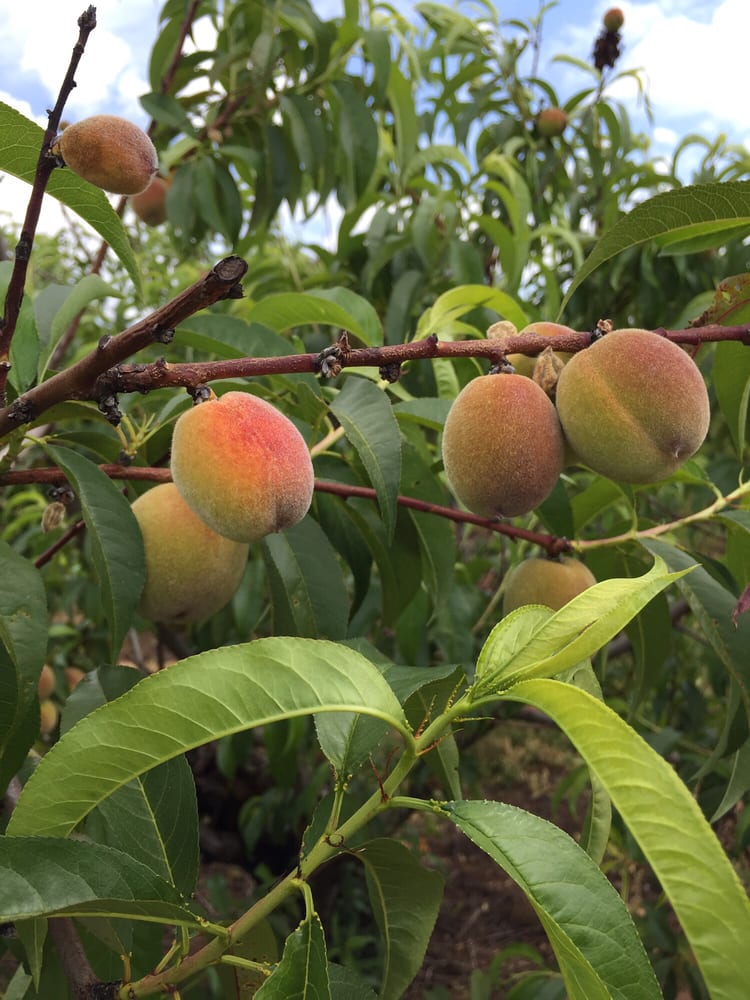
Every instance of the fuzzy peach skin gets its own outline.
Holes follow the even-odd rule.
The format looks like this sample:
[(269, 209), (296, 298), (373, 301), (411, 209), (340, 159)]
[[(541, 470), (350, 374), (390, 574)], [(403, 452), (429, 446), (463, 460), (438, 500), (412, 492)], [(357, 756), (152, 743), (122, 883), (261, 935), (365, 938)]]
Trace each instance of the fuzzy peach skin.
[(464, 386), (452, 405), (444, 426), (442, 449), (445, 471), (453, 493), (469, 510), (483, 517), (512, 517), (528, 513), (551, 494), (563, 466), (563, 439), (555, 408), (541, 388), (530, 379), (518, 374), (480, 375)]
[(110, 193), (133, 195), (145, 191), (158, 167), (158, 156), (149, 136), (140, 128), (126, 119), (112, 115), (94, 115), (66, 127), (52, 146), (53, 152), (60, 155), (66, 165), (77, 175)]
[(709, 398), (701, 373), (689, 355), (676, 344), (653, 332), (636, 329), (625, 329), (612, 332), (574, 356), (561, 371), (557, 387), (556, 404), (566, 439), (581, 461), (597, 473), (620, 482), (642, 484), (664, 480), (699, 449), (708, 431), (710, 416)]
[(153, 487), (134, 501), (131, 508), (140, 527), (144, 542), (146, 566), (146, 579), (138, 611), (155, 622), (174, 625), (182, 625), (209, 618), (229, 602), (241, 582), (250, 546), (232, 541), (216, 533), (195, 514), (184, 501), (173, 483), (165, 483)]
[(196, 405), (178, 418), (173, 433), (171, 460), (172, 477), (180, 493), (191, 508), (217, 532), (237, 542), (254, 542), (268, 534), (294, 525), (306, 515), (312, 501), (314, 476), (312, 462), (305, 440), (292, 422), (272, 405), (248, 392), (231, 391), (218, 398)]
[(596, 579), (586, 565), (578, 560), (566, 556), (558, 560), (534, 557), (520, 563), (507, 574), (504, 584), (503, 609), (505, 614), (521, 606), (533, 604), (545, 605), (554, 611), (558, 610), (579, 594), (596, 583)]

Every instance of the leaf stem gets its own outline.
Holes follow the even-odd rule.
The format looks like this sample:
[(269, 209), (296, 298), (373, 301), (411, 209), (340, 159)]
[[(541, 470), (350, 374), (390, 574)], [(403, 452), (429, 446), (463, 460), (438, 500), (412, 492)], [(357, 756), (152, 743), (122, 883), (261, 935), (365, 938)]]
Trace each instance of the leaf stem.
[(603, 538), (570, 541), (570, 547), (577, 552), (585, 552), (593, 549), (616, 545), (625, 542), (647, 538), (653, 538), (679, 529), (689, 524), (711, 519), (718, 512), (745, 496), (750, 494), (750, 480), (727, 495), (721, 496), (711, 504), (701, 510), (671, 522), (657, 525), (650, 528), (640, 530), (633, 528), (619, 535)]
[(133, 1000), (174, 990), (178, 985), (210, 965), (222, 961), (225, 953), (232, 944), (246, 936), (253, 927), (271, 913), (294, 891), (304, 891), (307, 905), (312, 906), (312, 897), (307, 881), (315, 870), (344, 850), (355, 834), (391, 804), (391, 797), (417, 762), (418, 756), (413, 745), (407, 745), (397, 765), (383, 783), (357, 811), (335, 831), (335, 835), (325, 834), (301, 860), (296, 870), (288, 874), (246, 912), (227, 928), (225, 939), (215, 938), (177, 965), (157, 974), (149, 974), (136, 982), (123, 985), (119, 993), (120, 1000)]

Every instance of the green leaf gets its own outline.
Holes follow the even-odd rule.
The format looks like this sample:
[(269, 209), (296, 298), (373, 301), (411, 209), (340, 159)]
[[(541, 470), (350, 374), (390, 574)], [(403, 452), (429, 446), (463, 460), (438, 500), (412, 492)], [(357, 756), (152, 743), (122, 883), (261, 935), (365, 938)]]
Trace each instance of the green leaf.
[(750, 350), (740, 343), (724, 342), (716, 345), (713, 366), (713, 380), (720, 409), (727, 423), (738, 458), (742, 462), (745, 449), (748, 424), (748, 406), (750, 399)]
[(562, 729), (603, 784), (624, 821), (636, 839), (672, 905), (699, 964), (712, 1000), (734, 1000), (744, 994), (749, 968), (747, 943), (750, 938), (750, 901), (731, 864), (692, 795), (669, 764), (611, 709), (584, 691), (553, 679), (522, 681), (503, 694), (503, 698), (528, 703), (548, 714)]
[(38, 367), (38, 377), (40, 381), (44, 378), (51, 357), (57, 344), (77, 315), (92, 302), (109, 297), (122, 298), (121, 293), (95, 274), (88, 274), (71, 289), (57, 311), (52, 321), (48, 340), (39, 358)]
[(175, 886), (183, 896), (188, 897), (194, 892), (198, 871), (198, 816), (194, 783), (191, 769), (184, 757), (177, 757), (136, 778), (104, 801), (88, 816), (86, 834), (97, 842), (114, 848), (145, 865), (152, 871)]
[[(612, 821), (611, 801), (605, 787), (594, 772), (589, 769), (589, 777), (591, 788), (591, 795), (580, 840), (581, 845), (596, 865), (601, 865), (609, 839)], [(575, 669), (564, 679), (600, 700), (604, 701), (601, 687), (590, 660)]]
[(420, 318), (415, 339), (424, 339), (433, 334), (442, 337), (448, 337), (452, 335), (453, 326), (459, 318), (479, 307), (493, 310), (502, 318), (513, 322), (519, 330), (527, 324), (527, 317), (512, 297), (501, 291), (482, 285), (459, 285), (440, 295), (434, 303)]
[(403, 709), (378, 669), (361, 654), (332, 642), (299, 638), (273, 637), (246, 644), (212, 650), (187, 659), (146, 678), (121, 697), (81, 720), (44, 756), (24, 788), (7, 828), (8, 835), (65, 836), (100, 802), (138, 776), (196, 746), (256, 726), (324, 711), (359, 712), (383, 719), (404, 734), (409, 732)]
[(542, 920), (551, 939), (572, 1000), (644, 1000), (661, 998), (661, 993), (634, 924), (622, 899), (595, 863), (567, 834), (552, 824), (517, 807), (497, 802), (463, 801), (439, 804), (437, 810), (451, 820), (517, 882)]
[(383, 329), (377, 312), (372, 304), (366, 299), (345, 287), (331, 287), (331, 288), (311, 290), (308, 294), (326, 301), (335, 303), (346, 310), (347, 314), (355, 319), (360, 332), (355, 333), (367, 346), (380, 346), (383, 342)]
[[(340, 778), (353, 773), (370, 755), (389, 729), (381, 720), (362, 715), (345, 713), (328, 713), (315, 716), (316, 731), (321, 748)], [(454, 676), (456, 669), (452, 664), (429, 669), (397, 666), (387, 663), (381, 664), (383, 674), (402, 705), (423, 687), (445, 678)], [(354, 641), (350, 640), (347, 644), (355, 648)], [(367, 649), (360, 650), (367, 656)]]
[(351, 312), (337, 301), (332, 301), (318, 295), (309, 293), (285, 292), (266, 296), (249, 309), (248, 318), (253, 323), (262, 324), (277, 332), (284, 331), (296, 326), (323, 325), (339, 327), (352, 333), (366, 343), (368, 342), (368, 331)]
[(400, 419), (409, 422), (413, 421), (435, 430), (442, 430), (453, 400), (438, 398), (430, 398), (424, 397), (396, 403), (393, 407), (394, 414)]
[(0, 541), (0, 795), (21, 765), (39, 730), (39, 715), (37, 686), (47, 649), (48, 615), (45, 589), (41, 575), (33, 564), (19, 555), (6, 543)]
[(438, 872), (425, 868), (404, 845), (394, 840), (384, 838), (371, 841), (355, 851), (356, 857), (364, 864), (370, 901), (383, 940), (384, 950), (384, 964), (380, 994), (381, 1000), (399, 1000), (421, 967), (443, 897), (444, 877)]
[(48, 926), (48, 921), (46, 917), (31, 918), (16, 920), (14, 926), (23, 947), (28, 967), (31, 972), (34, 985), (38, 992), (42, 972), (44, 947), (47, 936)]
[(395, 622), (412, 599), (421, 585), (422, 569), (418, 539), (411, 520), (403, 508), (398, 509), (395, 543), (390, 542), (385, 533), (385, 526), (370, 502), (353, 498), (346, 502), (344, 510), (358, 528), (368, 545), (378, 568), (381, 586), (384, 622), (389, 625)]
[(80, 500), (96, 573), (100, 587), (104, 614), (110, 626), (111, 659), (116, 660), (125, 635), (130, 626), (145, 580), (145, 559), (141, 532), (128, 502), (114, 483), (93, 463), (67, 448), (49, 447), (50, 454), (63, 471)]
[[(141, 278), (128, 235), (121, 220), (112, 207), (103, 191), (79, 177), (68, 169), (55, 169), (47, 183), (46, 193), (56, 198), (87, 222), (111, 247), (129, 274), (140, 297), (142, 289)], [(0, 169), (30, 184), (33, 182), (45, 131), (14, 109), (0, 101)]]
[(636, 206), (625, 217), (614, 224), (597, 243), (582, 267), (577, 272), (563, 300), (561, 312), (575, 291), (593, 271), (605, 262), (632, 247), (641, 245), (651, 240), (661, 239), (662, 245), (715, 233), (717, 244), (720, 238), (728, 238), (739, 226), (750, 227), (750, 182), (723, 182), (687, 186), (659, 194)]
[(690, 571), (691, 566), (683, 567), (676, 573), (668, 573), (664, 562), (656, 555), (653, 567), (643, 576), (630, 579), (610, 579), (590, 587), (554, 614), (537, 613), (533, 618), (527, 609), (519, 609), (501, 620), (488, 637), (477, 662), (473, 698), (479, 698), (515, 683), (522, 678), (552, 676), (583, 662), (613, 637), (657, 594)]
[(67, 698), (63, 707), (60, 726), (60, 734), (63, 735), (89, 713), (123, 694), (145, 677), (140, 671), (125, 666), (104, 665), (94, 670), (89, 671)]
[(356, 450), (377, 493), (379, 507), (389, 542), (393, 539), (395, 528), (398, 490), (401, 476), (401, 440), (399, 428), (386, 394), (368, 380), (350, 376), (345, 381), (342, 389), (330, 405), (331, 410), (344, 428), (347, 438)]
[(157, 876), (144, 865), (109, 847), (85, 842), (43, 837), (0, 837), (0, 921), (6, 922), (48, 915), (62, 916), (95, 915), (136, 918), (158, 922), (195, 925), (199, 922), (175, 887)]
[[(267, 357), (282, 356), (290, 352), (290, 344), (288, 340), (267, 327), (257, 323), (248, 323), (237, 317), (221, 314), (202, 314), (189, 317), (180, 325), (177, 335), (180, 342), (204, 351), (227, 357)], [(190, 338), (184, 336), (186, 332), (194, 336)]]
[(23, 301), (11, 344), (9, 358), (11, 365), (9, 380), (16, 392), (20, 395), (35, 383), (40, 350), (40, 342), (38, 332), (34, 320), (34, 314), (29, 301)]
[(301, 522), (281, 532), (268, 535), (262, 540), (262, 550), (268, 571), (273, 603), (275, 632), (318, 638), (341, 639), (347, 634), (349, 600), (341, 569), (334, 550), (319, 524), (311, 517), (306, 517)]
[(313, 911), (287, 938), (281, 960), (272, 974), (255, 994), (256, 1000), (307, 1000), (332, 1000), (328, 977), (325, 938), (320, 918)]
[(734, 755), (730, 779), (721, 802), (710, 819), (714, 823), (733, 807), (745, 794), (750, 788), (750, 741), (748, 739)]
[[(690, 575), (679, 580), (678, 587), (684, 597), (688, 602), (706, 638), (724, 666), (737, 683), (749, 718), (750, 714), (750, 659), (747, 654), (750, 647), (750, 616), (739, 616), (736, 628), (732, 621), (732, 612), (736, 604), (736, 597), (713, 578), (704, 568), (699, 566)], [(642, 542), (646, 549), (673, 569), (680, 571), (693, 562), (691, 555), (676, 547), (657, 540), (646, 540)]]
[(329, 963), (328, 969), (331, 993), (331, 1000), (378, 1000), (378, 996), (357, 971), (334, 963)]

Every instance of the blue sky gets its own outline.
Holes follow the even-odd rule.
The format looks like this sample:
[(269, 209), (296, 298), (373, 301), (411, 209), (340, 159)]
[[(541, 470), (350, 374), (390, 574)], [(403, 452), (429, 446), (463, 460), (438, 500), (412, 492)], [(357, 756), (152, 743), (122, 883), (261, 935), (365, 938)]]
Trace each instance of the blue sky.
[[(750, 3), (746, 0), (613, 0), (625, 12), (624, 53), (618, 68), (643, 68), (654, 111), (654, 151), (669, 152), (681, 137), (693, 131), (711, 138), (725, 132), (730, 141), (750, 145), (750, 101), (747, 97), (747, 39), (750, 32)], [(138, 96), (147, 90), (147, 60), (157, 29), (161, 0), (101, 0), (96, 4), (98, 21), (77, 75), (78, 85), (68, 102), (65, 116), (73, 120), (98, 112), (120, 113), (144, 125), (147, 119), (138, 102)], [(0, 0), (0, 23), (4, 26), (0, 43), (0, 98), (44, 124), (46, 108), (53, 102), (77, 35), (76, 20), (86, 5), (85, 0)], [(579, 0), (560, 0), (545, 17), (540, 74), (553, 81), (563, 99), (582, 86), (582, 75), (550, 60), (555, 53), (566, 52), (588, 58), (603, 13), (611, 3), (583, 3)], [(0, 211), (18, 212), (28, 189), (5, 177), (0, 184)], [(497, 6), (503, 19), (532, 17), (538, 9), (538, 0), (498, 0)], [(617, 93), (641, 128), (647, 126), (639, 111), (635, 86), (626, 84)], [(342, 11), (343, 0), (314, 0), (321, 16), (334, 16)], [(413, 0), (400, 0), (396, 6), (405, 13), (414, 6)], [(53, 227), (51, 207), (46, 216)]]

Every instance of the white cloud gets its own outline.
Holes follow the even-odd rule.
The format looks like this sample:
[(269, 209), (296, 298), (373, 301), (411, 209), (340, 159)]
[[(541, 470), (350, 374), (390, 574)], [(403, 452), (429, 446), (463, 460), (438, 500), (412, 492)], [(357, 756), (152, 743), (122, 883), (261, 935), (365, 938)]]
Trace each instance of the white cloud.
[[(76, 75), (76, 86), (67, 102), (65, 117), (74, 120), (99, 112), (121, 113), (142, 123), (147, 117), (138, 104), (137, 97), (148, 90), (146, 62), (157, 30), (158, 8), (155, 0), (103, 0), (97, 4), (97, 27), (91, 32)], [(85, 0), (25, 0), (21, 3), (0, 0), (0, 14), (3, 26), (3, 39), (0, 45), (0, 59), (7, 73), (11, 67), (19, 68), (27, 82), (35, 81), (43, 90), (47, 105), (54, 103), (65, 74), (79, 31), (77, 20), (86, 8)], [(35, 108), (38, 115), (46, 108)], [(5, 85), (10, 84), (6, 74)]]
[[(746, 0), (724, 0), (720, 3), (663, 1), (623, 4), (625, 23), (623, 30), (624, 50), (619, 67), (643, 68), (656, 120), (677, 124), (681, 134), (693, 131), (713, 135), (721, 131), (729, 131), (737, 142), (750, 138), (750, 103), (747, 99), (745, 74), (747, 35), (750, 24), (750, 7)], [(623, 81), (612, 89), (620, 97), (634, 94), (634, 85)]]

